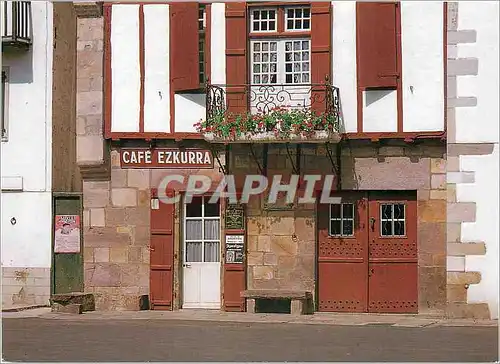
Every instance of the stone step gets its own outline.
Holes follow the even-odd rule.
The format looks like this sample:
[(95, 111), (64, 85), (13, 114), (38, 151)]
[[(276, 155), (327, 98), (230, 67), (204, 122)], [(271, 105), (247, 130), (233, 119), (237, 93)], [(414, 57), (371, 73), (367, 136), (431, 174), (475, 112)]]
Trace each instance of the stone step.
[(54, 308), (55, 303), (62, 306), (66, 306), (74, 304), (81, 305), (82, 312), (93, 311), (95, 310), (95, 301), (93, 293), (74, 292), (69, 293), (57, 294), (52, 295), (50, 300), (52, 308)]
[(457, 319), (461, 318), (470, 319), (490, 319), (490, 313), (489, 309), (488, 304), (484, 303), (449, 303), (448, 305), (446, 314), (448, 319)]

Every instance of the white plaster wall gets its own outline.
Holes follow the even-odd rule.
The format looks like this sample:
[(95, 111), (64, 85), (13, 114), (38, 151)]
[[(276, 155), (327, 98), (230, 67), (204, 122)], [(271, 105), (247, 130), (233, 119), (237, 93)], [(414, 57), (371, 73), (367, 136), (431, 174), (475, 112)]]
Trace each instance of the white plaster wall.
[(457, 97), (477, 97), (477, 107), (456, 107), (456, 139), (458, 143), (495, 143), (494, 151), (491, 155), (461, 156), (460, 165), (462, 171), (475, 171), (475, 183), (457, 185), (457, 201), (476, 202), (476, 223), (463, 223), (461, 241), (484, 241), (486, 245), (486, 256), (466, 256), (466, 271), (479, 271), (483, 277), (479, 284), (470, 286), (468, 293), (468, 302), (488, 302), (492, 318), (498, 319), (499, 289), (499, 207), (497, 202), (499, 198), (499, 107), (499, 56), (498, 52), (499, 36), (499, 15), (500, 4), (496, 2), (459, 2), (458, 30), (477, 30), (477, 42), (458, 45), (458, 58), (478, 58), (478, 75), (457, 77)]
[(205, 119), (206, 113), (206, 94), (176, 94), (174, 98), (175, 106), (175, 132), (197, 132), (194, 126), (194, 124), (200, 121), (200, 119)]
[(462, 171), (475, 171), (475, 184), (457, 184), (457, 201), (462, 202), (476, 202), (476, 223), (462, 223), (461, 241), (483, 241), (486, 245), (486, 256), (466, 256), (466, 271), (477, 271), (481, 273), (482, 277), (480, 284), (470, 286), (468, 290), (468, 302), (488, 302), (492, 318), (497, 319), (499, 315), (498, 309), (499, 285), (499, 223), (500, 216), (498, 203), (499, 197), (499, 147), (496, 143), (493, 154), (476, 156), (461, 156), (460, 166)]
[(2, 52), (2, 67), (7, 67), (9, 75), (8, 126), (8, 140), (1, 142), (1, 176), (8, 178), (1, 183), (5, 186), (10, 177), (17, 177), (16, 181), (22, 179), (21, 185), (24, 191), (51, 191), (51, 165), (52, 121), (52, 88), (53, 40), (52, 3), (35, 1), (31, 3), (32, 10), (33, 42), (32, 48), (26, 52)]
[(362, 98), (363, 106), (363, 132), (397, 132), (397, 119), (398, 115), (397, 104), (397, 90), (367, 90), (363, 92)]
[(458, 58), (478, 58), (478, 76), (457, 76), (457, 93), (459, 97), (468, 97), (472, 96), (477, 98), (477, 107), (461, 107), (456, 109), (456, 119), (457, 143), (499, 142), (499, 70), (500, 66), (498, 49), (499, 43), (499, 15), (500, 3), (495, 1), (464, 1), (459, 3), (458, 30), (477, 30), (477, 43), (458, 44)]
[[(121, 4), (112, 6), (111, 18), (111, 53), (112, 103), (111, 132), (139, 132), (140, 105), (140, 89), (141, 85), (140, 76), (139, 51), (139, 5), (135, 4)], [(158, 47), (162, 48), (160, 44)]]
[(226, 35), (225, 12), (225, 3), (212, 3), (211, 8), (211, 45), (210, 43), (211, 50), (210, 54), (211, 60), (211, 69), (210, 82), (213, 84), (226, 84), (226, 46), (225, 41)]
[(333, 28), (332, 33), (333, 44), (332, 48), (333, 50), (332, 56), (333, 60), (332, 79), (333, 84), (340, 89), (340, 97), (342, 114), (344, 127), (346, 132), (357, 132), (357, 84), (356, 61), (356, 3), (353, 1), (332, 1), (333, 11)]
[[(3, 193), (1, 200), (1, 231), (2, 236), (1, 251), (1, 267), (49, 268), (51, 265), (51, 242), (52, 238), (51, 197), (51, 193), (24, 192), (20, 193)], [(16, 221), (15, 226), (10, 222), (13, 217)]]
[(401, 6), (402, 58), (403, 122), (403, 132), (444, 131), (444, 86), (443, 13), (443, 2), (402, 1)]
[(170, 51), (170, 24), (169, 5), (159, 4), (153, 5), (144, 5), (145, 49), (145, 64), (144, 97), (145, 101), (144, 108), (144, 132), (171, 132), (170, 123)]

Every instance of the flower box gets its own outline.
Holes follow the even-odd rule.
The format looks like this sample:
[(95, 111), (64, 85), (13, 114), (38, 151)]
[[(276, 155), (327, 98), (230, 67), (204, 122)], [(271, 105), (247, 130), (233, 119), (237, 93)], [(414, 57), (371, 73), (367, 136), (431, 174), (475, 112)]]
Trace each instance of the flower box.
[(301, 143), (319, 143), (323, 142), (338, 143), (341, 139), (339, 132), (319, 131), (315, 131), (307, 133), (293, 134), (295, 133), (283, 134), (278, 134), (271, 131), (269, 132), (243, 133), (238, 136), (228, 137), (216, 136), (214, 133), (208, 132), (202, 134), (205, 140), (214, 143), (288, 143), (292, 142)]

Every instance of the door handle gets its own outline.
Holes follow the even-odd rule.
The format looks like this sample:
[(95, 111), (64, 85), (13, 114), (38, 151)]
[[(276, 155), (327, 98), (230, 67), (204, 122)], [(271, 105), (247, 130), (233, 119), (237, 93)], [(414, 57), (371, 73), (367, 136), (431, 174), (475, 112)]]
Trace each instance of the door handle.
[(191, 268), (191, 264), (183, 264), (183, 267), (187, 268)]
[(376, 231), (374, 230), (375, 228), (375, 218), (371, 217), (370, 220), (370, 227), (372, 232)]
[(150, 247), (149, 246), (149, 250), (152, 252), (156, 251), (155, 250), (154, 248)]
[(372, 267), (370, 270), (369, 268), (369, 272), (368, 276), (370, 277), (374, 274), (374, 270)]

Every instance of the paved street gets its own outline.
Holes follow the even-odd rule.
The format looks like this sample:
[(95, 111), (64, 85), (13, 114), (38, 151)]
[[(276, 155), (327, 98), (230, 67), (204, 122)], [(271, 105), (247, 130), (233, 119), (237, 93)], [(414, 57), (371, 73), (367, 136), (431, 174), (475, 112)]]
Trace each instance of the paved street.
[(62, 361), (66, 362), (85, 361), (140, 361), (297, 361), (448, 361), (463, 362), (468, 361), (489, 362), (498, 360), (498, 327), (393, 327), (385, 325), (349, 326), (316, 325), (272, 323), (185, 321), (181, 320), (94, 320), (68, 319), (60, 320), (40, 317), (14, 318), (3, 318), (3, 359), (9, 361)]

